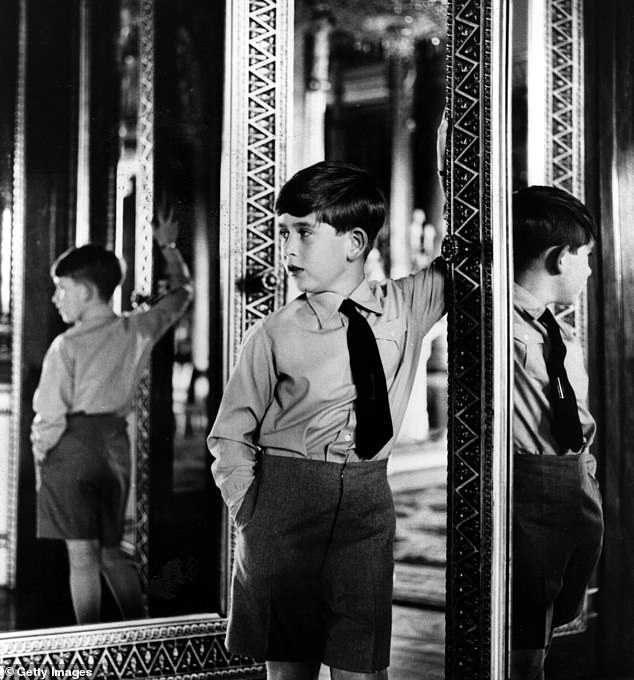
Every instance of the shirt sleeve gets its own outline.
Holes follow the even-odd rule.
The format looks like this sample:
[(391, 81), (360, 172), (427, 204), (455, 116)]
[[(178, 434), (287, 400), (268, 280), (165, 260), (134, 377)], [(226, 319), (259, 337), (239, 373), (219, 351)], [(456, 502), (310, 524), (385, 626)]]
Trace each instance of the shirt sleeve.
[(72, 361), (63, 348), (62, 336), (58, 336), (51, 345), (44, 358), (40, 380), (33, 399), (33, 407), (35, 414), (31, 430), (31, 440), (34, 451), (44, 454), (56, 445), (66, 429), (66, 416), (72, 408), (73, 378)]
[(422, 269), (416, 273), (394, 282), (401, 287), (403, 295), (411, 311), (417, 329), (419, 329), (421, 339), (442, 317), (446, 311), (446, 264), (441, 258), (436, 258), (429, 267)]
[(235, 518), (244, 497), (253, 480), (260, 425), (274, 395), (276, 376), (271, 343), (262, 323), (258, 324), (248, 334), (241, 349), (236, 365), (226, 386), (218, 413), (207, 441), (209, 449), (213, 457), (212, 472), (215, 481), (228, 507), (231, 517)]
[(185, 312), (193, 297), (193, 289), (192, 280), (187, 267), (179, 251), (174, 248), (164, 248), (163, 252), (166, 268), (166, 282), (167, 292), (148, 311), (134, 314), (134, 318), (142, 335), (153, 343), (157, 341)]

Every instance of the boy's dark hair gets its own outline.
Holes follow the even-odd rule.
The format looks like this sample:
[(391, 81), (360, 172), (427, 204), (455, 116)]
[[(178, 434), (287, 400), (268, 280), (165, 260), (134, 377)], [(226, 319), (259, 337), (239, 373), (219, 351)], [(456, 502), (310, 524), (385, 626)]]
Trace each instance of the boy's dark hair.
[(567, 192), (554, 187), (544, 186), (529, 186), (513, 193), (513, 241), (514, 267), (517, 272), (522, 272), (545, 251), (552, 247), (567, 246), (574, 252), (580, 247), (596, 240), (596, 228), (593, 217), (583, 203)]
[(99, 296), (105, 301), (109, 301), (117, 286), (122, 282), (124, 271), (121, 262), (114, 252), (94, 244), (88, 244), (83, 246), (70, 249), (60, 255), (53, 263), (51, 267), (51, 277), (66, 277), (93, 284), (97, 289)]
[(386, 212), (386, 201), (374, 177), (367, 172), (351, 164), (332, 161), (322, 161), (301, 170), (291, 177), (280, 190), (275, 206), (278, 215), (286, 213), (299, 217), (315, 212), (318, 220), (330, 224), (339, 234), (357, 228), (363, 229), (368, 237), (367, 252), (371, 249), (374, 241), (385, 220)]

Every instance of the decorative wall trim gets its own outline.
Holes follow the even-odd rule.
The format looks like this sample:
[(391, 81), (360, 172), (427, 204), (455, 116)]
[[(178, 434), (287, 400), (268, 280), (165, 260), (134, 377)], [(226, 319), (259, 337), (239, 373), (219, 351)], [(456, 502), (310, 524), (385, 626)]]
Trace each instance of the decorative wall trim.
[(582, 6), (580, 0), (551, 0), (547, 5), (547, 34), (550, 65), (547, 74), (548, 84), (547, 119), (550, 123), (548, 146), (550, 150), (546, 171), (546, 181), (583, 199), (585, 191), (584, 172), (584, 116)]
[[(136, 211), (135, 266), (135, 290), (139, 295), (150, 298), (152, 291), (153, 264), (152, 260), (154, 196), (154, 0), (141, 0), (139, 20), (139, 104), (137, 126), (137, 154), (138, 184)], [(137, 565), (143, 586), (147, 590), (149, 562), (149, 513), (150, 509), (149, 484), (151, 377), (148, 369), (141, 379), (137, 393), (136, 414), (136, 491), (137, 495), (136, 514), (136, 555)]]
[[(222, 181), (220, 251), (222, 271), (224, 319), (224, 376), (226, 381), (233, 366), (244, 334), (253, 324), (267, 316), (282, 304), (285, 296), (283, 272), (276, 232), (274, 204), (277, 192), (286, 178), (288, 142), (292, 137), (289, 130), (292, 99), (293, 0), (249, 0), (241, 3), (227, 2), (227, 35), (224, 140), (222, 164)], [(228, 597), (234, 542), (230, 521), (225, 517), (225, 550), (223, 558), (224, 589)]]
[(90, 240), (90, 96), (91, 36), (90, 32), (91, 18), (91, 8), (88, 0), (81, 0), (79, 7), (79, 63), (78, 96), (77, 165), (77, 186), (76, 190), (77, 200), (75, 228), (75, 244), (80, 247)]
[(11, 324), (12, 360), (11, 377), (12, 381), (11, 400), (10, 443), (8, 462), (7, 501), (7, 551), (6, 586), (14, 589), (16, 581), (18, 482), (20, 440), (22, 413), (22, 349), (24, 316), (25, 256), (25, 203), (26, 197), (25, 174), (25, 103), (26, 81), (27, 27), (27, 13), (26, 0), (20, 0), (19, 9), (19, 29), (16, 83), (17, 83), (14, 134), (12, 247), (11, 260)]
[(225, 620), (201, 615), (196, 617), (182, 617), (129, 624), (124, 630), (120, 626), (108, 625), (91, 626), (78, 631), (71, 628), (34, 631), (18, 637), (9, 635), (0, 639), (0, 666), (13, 668), (17, 678), (19, 668), (41, 671), (59, 670), (92, 671), (92, 676), (103, 680), (133, 678), (164, 680), (209, 678), (265, 678), (265, 671), (261, 664), (255, 665), (248, 659), (229, 654), (224, 647)]
[(225, 354), (225, 378), (232, 367), (244, 333), (249, 327), (281, 305), (284, 299), (282, 268), (275, 229), (274, 200), (286, 174), (290, 119), (292, 58), (292, 3), (285, 0), (249, 0), (242, 3), (228, 3), (227, 43), (226, 116), (222, 169), (221, 248), (225, 287), (223, 294), (225, 314), (228, 321)]

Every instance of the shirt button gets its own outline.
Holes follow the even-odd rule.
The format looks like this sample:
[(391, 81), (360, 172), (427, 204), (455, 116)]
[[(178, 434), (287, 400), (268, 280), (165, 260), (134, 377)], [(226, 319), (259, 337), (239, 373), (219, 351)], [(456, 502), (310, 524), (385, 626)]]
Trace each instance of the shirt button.
[(351, 434), (347, 433), (344, 436), (344, 440), (346, 441), (350, 441), (352, 437)]

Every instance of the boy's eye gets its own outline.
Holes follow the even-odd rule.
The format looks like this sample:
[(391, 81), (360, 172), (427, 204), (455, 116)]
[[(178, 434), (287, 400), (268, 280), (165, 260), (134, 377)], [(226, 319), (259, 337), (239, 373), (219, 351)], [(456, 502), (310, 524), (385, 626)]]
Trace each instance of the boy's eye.
[(287, 230), (279, 230), (279, 236), (282, 241), (286, 241), (288, 239), (289, 233)]
[(300, 236), (303, 238), (305, 238), (311, 235), (312, 232), (310, 230), (306, 229), (300, 229)]

